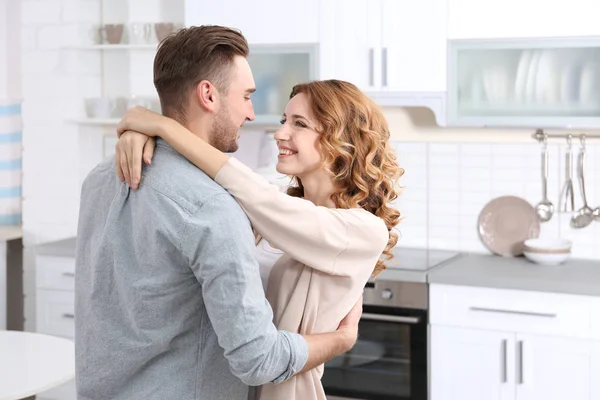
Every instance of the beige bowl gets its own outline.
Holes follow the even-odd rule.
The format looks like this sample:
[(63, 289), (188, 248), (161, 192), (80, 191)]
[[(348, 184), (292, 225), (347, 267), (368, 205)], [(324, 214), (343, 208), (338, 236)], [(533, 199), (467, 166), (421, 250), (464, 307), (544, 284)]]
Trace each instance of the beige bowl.
[(524, 250), (530, 253), (549, 254), (568, 254), (571, 252), (572, 242), (568, 240), (564, 239), (556, 239), (538, 238), (533, 239), (529, 239), (524, 241)]

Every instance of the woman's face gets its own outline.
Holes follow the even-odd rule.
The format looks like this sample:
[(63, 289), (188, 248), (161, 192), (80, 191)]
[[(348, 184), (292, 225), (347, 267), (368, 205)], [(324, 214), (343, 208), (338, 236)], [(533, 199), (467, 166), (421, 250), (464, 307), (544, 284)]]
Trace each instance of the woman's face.
[(308, 174), (321, 170), (322, 164), (322, 156), (319, 146), (319, 135), (316, 130), (318, 126), (314, 116), (310, 110), (308, 98), (304, 93), (300, 93), (290, 99), (287, 105), (281, 121), (283, 126), (275, 133), (274, 138), (276, 139), (279, 150), (278, 162), (276, 168), (279, 173), (298, 177), (301, 179)]

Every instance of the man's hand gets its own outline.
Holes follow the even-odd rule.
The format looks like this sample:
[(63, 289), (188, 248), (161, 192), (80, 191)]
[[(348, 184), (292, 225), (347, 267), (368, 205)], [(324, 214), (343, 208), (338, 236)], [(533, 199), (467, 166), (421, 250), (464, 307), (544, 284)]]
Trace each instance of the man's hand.
[(333, 332), (303, 336), (307, 342), (309, 349), (308, 359), (300, 374), (314, 368), (333, 358), (350, 350), (356, 342), (358, 335), (358, 326), (362, 313), (362, 304), (363, 300), (362, 295), (352, 309), (340, 323), (337, 330)]

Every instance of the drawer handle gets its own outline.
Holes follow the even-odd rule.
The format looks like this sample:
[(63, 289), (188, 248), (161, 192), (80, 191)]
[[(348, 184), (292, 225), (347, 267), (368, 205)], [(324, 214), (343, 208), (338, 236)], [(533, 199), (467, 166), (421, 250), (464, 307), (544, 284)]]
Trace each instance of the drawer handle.
[(64, 318), (73, 319), (75, 318), (74, 314), (70, 313), (63, 313), (62, 316)]
[(62, 275), (66, 277), (74, 277), (75, 275), (74, 273), (70, 272), (64, 272)]
[(481, 312), (486, 312), (501, 313), (517, 315), (521, 315), (538, 317), (551, 318), (556, 318), (558, 314), (550, 313), (543, 313), (523, 311), (509, 310), (492, 308), (478, 307), (470, 307), (470, 311)]

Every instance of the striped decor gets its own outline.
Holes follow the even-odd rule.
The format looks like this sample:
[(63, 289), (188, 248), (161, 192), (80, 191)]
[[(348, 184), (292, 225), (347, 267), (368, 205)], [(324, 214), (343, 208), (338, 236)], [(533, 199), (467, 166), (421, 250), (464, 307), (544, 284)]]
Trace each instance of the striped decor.
[(21, 113), (21, 101), (12, 101), (0, 100), (0, 225), (21, 225), (22, 165), (22, 136)]

